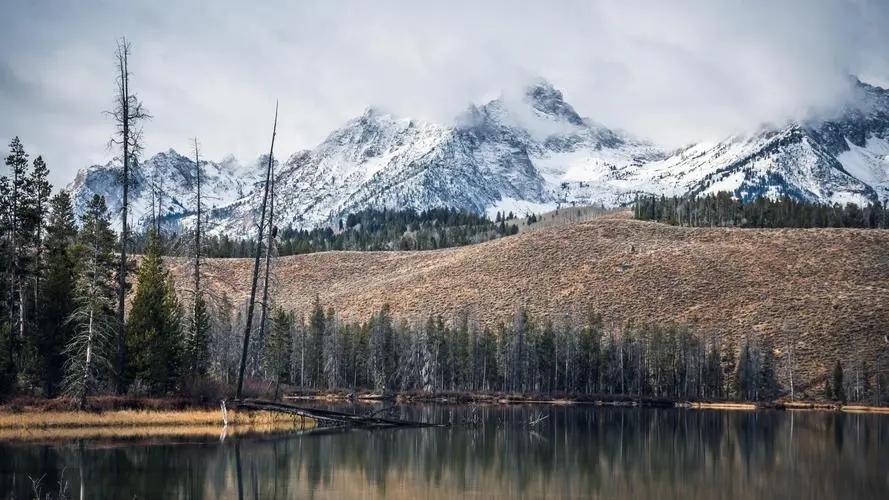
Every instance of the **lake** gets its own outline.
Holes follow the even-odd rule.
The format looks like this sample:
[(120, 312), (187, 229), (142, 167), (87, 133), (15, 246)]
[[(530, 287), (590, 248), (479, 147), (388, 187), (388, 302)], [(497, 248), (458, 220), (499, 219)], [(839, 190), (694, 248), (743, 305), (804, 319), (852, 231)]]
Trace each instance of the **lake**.
[(450, 428), (404, 429), (311, 433), (294, 435), (163, 442), (107, 441), (42, 444), (0, 443), (0, 489), (7, 498), (34, 498), (34, 481), (55, 499), (61, 484), (71, 498), (165, 499), (186, 498), (333, 498), (455, 499), (460, 498), (528, 498), (789, 499), (798, 498), (889, 499), (889, 417), (877, 415), (816, 412), (670, 410), (541, 405), (504, 407), (422, 406), (392, 407), (392, 416), (454, 423)]

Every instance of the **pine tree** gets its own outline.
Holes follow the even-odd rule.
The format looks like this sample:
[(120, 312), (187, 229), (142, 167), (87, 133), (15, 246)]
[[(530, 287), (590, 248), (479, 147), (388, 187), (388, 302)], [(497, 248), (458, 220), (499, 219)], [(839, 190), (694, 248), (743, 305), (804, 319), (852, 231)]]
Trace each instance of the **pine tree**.
[(749, 341), (745, 341), (740, 352), (735, 374), (735, 393), (741, 400), (750, 400), (753, 395), (753, 389), (755, 377), (752, 368), (752, 355)]
[(45, 277), (40, 283), (38, 298), (36, 329), (32, 344), (36, 352), (38, 372), (43, 382), (43, 395), (55, 396), (63, 375), (62, 368), (64, 360), (61, 353), (72, 337), (72, 325), (67, 321), (74, 309), (74, 293), (76, 277), (76, 254), (75, 249), (77, 233), (73, 208), (69, 194), (65, 191), (61, 191), (50, 201), (51, 211), (46, 231), (43, 254)]
[(192, 308), (192, 314), (189, 319), (189, 324), (187, 332), (185, 350), (185, 366), (189, 374), (194, 377), (203, 377), (207, 375), (210, 362), (209, 356), (211, 325), (211, 320), (206, 301), (202, 294), (196, 294)]
[(290, 377), (290, 357), (292, 349), (292, 316), (279, 307), (274, 316), (271, 327), (268, 342), (267, 357), (266, 361), (267, 365), (266, 371), (273, 379), (276, 383), (275, 398), (277, 398), (278, 388), (282, 381), (289, 381)]
[[(35, 310), (39, 301), (40, 282), (43, 271), (42, 256), (44, 233), (44, 223), (50, 212), (50, 198), (52, 187), (48, 180), (49, 171), (42, 157), (38, 156), (33, 162), (31, 173), (27, 181), (27, 187), (31, 198), (30, 211), (32, 234), (32, 244), (35, 249), (34, 254), (34, 289), (38, 292), (35, 296)], [(73, 209), (71, 220), (73, 226)]]
[(81, 218), (82, 226), (77, 238), (76, 260), (77, 264), (75, 290), (75, 309), (68, 320), (72, 329), (72, 336), (63, 353), (66, 358), (64, 388), (65, 393), (74, 399), (81, 408), (85, 405), (87, 396), (94, 392), (101, 380), (110, 378), (112, 362), (114, 330), (116, 326), (114, 320), (115, 279), (116, 260), (114, 256), (115, 233), (110, 229), (109, 214), (103, 197), (94, 194)]
[(773, 350), (768, 342), (764, 342), (761, 347), (760, 354), (761, 361), (757, 375), (757, 392), (760, 399), (767, 399), (773, 396), (778, 392), (779, 388), (776, 378), (776, 362)]
[(128, 360), (125, 380), (130, 383), (144, 383), (151, 395), (165, 395), (174, 389), (179, 380), (181, 361), (182, 336), (181, 331), (181, 308), (175, 292), (170, 274), (164, 270), (161, 254), (160, 237), (152, 227), (149, 231), (146, 252), (138, 272), (138, 283), (126, 328)]
[(318, 387), (321, 377), (323, 361), (323, 342), (327, 319), (320, 301), (319, 297), (316, 297), (312, 315), (310, 319), (308, 337), (304, 351), (303, 359), (301, 359), (301, 377), (304, 376), (303, 383), (314, 387)]
[(12, 179), (6, 182), (9, 187), (6, 208), (8, 224), (8, 275), (5, 288), (6, 292), (7, 327), (10, 337), (8, 348), (15, 349), (15, 338), (23, 339), (25, 330), (24, 301), (24, 293), (25, 274), (28, 263), (23, 249), (28, 232), (25, 217), (28, 199), (26, 192), (28, 157), (19, 138), (15, 137), (9, 144), (10, 153), (6, 158), (6, 164), (10, 171)]
[(340, 323), (336, 317), (333, 308), (329, 308), (326, 315), (327, 319), (322, 348), (322, 356), (323, 364), (322, 369), (326, 387), (330, 389), (336, 388), (340, 380), (341, 363), (340, 363), (342, 348)]
[(35, 340), (28, 333), (33, 327), (36, 309), (37, 286), (41, 270), (37, 264), (40, 246), (39, 237), (50, 188), (45, 179), (47, 173), (42, 158), (35, 159), (34, 164), (39, 170), (36, 174), (29, 169), (28, 156), (18, 136), (10, 142), (10, 153), (5, 160), (13, 179), (2, 182), (7, 186), (5, 216), (8, 242), (7, 251), (7, 270), (4, 288), (6, 292), (6, 332), (9, 337), (6, 342), (7, 357), (13, 360), (16, 371), (25, 376), (20, 380), (30, 389), (41, 384), (36, 376), (38, 359), (34, 347)]
[(393, 374), (395, 370), (395, 358), (393, 338), (394, 334), (390, 314), (390, 308), (389, 304), (384, 304), (372, 320), (369, 342), (369, 351), (372, 380), (376, 390), (387, 390), (392, 388), (393, 382)]
[(555, 373), (556, 363), (556, 344), (554, 328), (551, 320), (547, 320), (537, 339), (536, 346), (537, 372), (537, 390), (544, 392), (550, 392), (554, 390)]
[(13, 263), (12, 240), (11, 236), (13, 224), (12, 207), (12, 188), (8, 177), (2, 176), (0, 180), (0, 288), (2, 295), (0, 299), (0, 397), (12, 391), (16, 377), (13, 360), (12, 322), (14, 317), (11, 309), (13, 296), (12, 277)]
[(845, 393), (843, 369), (841, 362), (837, 360), (834, 367), (832, 375), (832, 384), (834, 400), (844, 404), (846, 401), (846, 395)]
[(194, 297), (186, 339), (185, 354), (185, 363), (187, 371), (194, 377), (205, 377), (209, 368), (210, 318), (201, 285), (201, 266), (203, 254), (202, 234), (202, 199), (201, 194), (203, 173), (201, 168), (199, 145), (196, 137), (194, 140), (196, 199), (194, 242), (194, 269), (193, 273), (194, 285)]

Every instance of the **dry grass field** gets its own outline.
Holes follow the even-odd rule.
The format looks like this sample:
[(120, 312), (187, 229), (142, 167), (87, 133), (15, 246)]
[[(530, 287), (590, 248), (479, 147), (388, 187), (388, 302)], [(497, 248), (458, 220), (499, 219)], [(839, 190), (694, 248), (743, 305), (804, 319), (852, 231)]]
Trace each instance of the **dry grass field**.
[[(186, 436), (219, 436), (223, 428), (222, 414), (220, 410), (194, 410), (176, 411), (117, 410), (98, 413), (66, 411), (24, 411), (18, 412), (0, 411), (0, 441), (21, 441), (85, 438), (100, 438)], [(302, 417), (288, 414), (260, 411), (254, 412), (230, 411), (228, 415), (230, 428), (226, 430), (229, 435), (279, 432), (312, 427), (315, 423)]]
[[(689, 325), (699, 335), (719, 335), (736, 344), (746, 335), (772, 339), (781, 363), (786, 331), (795, 332), (798, 385), (827, 374), (837, 358), (848, 364), (859, 357), (872, 364), (878, 354), (889, 350), (883, 336), (889, 333), (889, 231), (842, 229), (789, 229), (767, 230), (708, 228), (683, 228), (632, 220), (624, 213), (557, 227), (536, 230), (474, 246), (423, 252), (330, 252), (280, 258), (276, 264), (278, 303), (285, 308), (308, 311), (317, 295), (326, 307), (332, 306), (346, 321), (363, 321), (388, 301), (396, 318), (421, 321), (431, 314), (452, 315), (467, 308), (484, 324), (510, 323), (518, 306), (523, 304), (538, 321), (548, 316), (559, 322), (569, 311), (579, 315), (590, 307), (602, 314), (607, 325), (652, 323)], [(248, 296), (252, 261), (248, 259), (211, 260), (207, 267), (211, 287), (239, 302)], [(169, 263), (180, 285), (186, 287), (192, 264), (171, 259)]]

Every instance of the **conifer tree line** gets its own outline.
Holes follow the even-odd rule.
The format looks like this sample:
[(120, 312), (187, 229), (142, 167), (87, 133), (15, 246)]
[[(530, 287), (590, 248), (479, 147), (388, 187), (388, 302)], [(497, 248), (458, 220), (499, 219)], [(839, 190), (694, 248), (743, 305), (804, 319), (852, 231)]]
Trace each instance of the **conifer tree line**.
[[(519, 233), (517, 225), (498, 215), (497, 220), (493, 222), (485, 217), (468, 211), (449, 208), (434, 208), (421, 211), (411, 210), (368, 209), (352, 213), (341, 219), (333, 226), (315, 228), (310, 230), (285, 227), (276, 236), (276, 253), (281, 256), (294, 255), (335, 250), (359, 251), (430, 250), (469, 245)], [(253, 249), (251, 240), (243, 238), (215, 234), (204, 236), (203, 248), (207, 257), (218, 258), (243, 258), (252, 256)], [(144, 235), (137, 235), (133, 247), (138, 251), (143, 250), (146, 239)]]
[(0, 176), (0, 272), (3, 294), (0, 312), (0, 396), (21, 393), (51, 397), (66, 393), (82, 404), (89, 394), (113, 393), (122, 383), (125, 391), (158, 395), (167, 394), (179, 387), (184, 376), (199, 370), (206, 361), (195, 362), (208, 348), (188, 345), (182, 307), (162, 263), (160, 238), (151, 230), (148, 247), (139, 267), (135, 294), (126, 326), (124, 342), (128, 354), (122, 369), (116, 369), (117, 308), (119, 257), (119, 238), (111, 228), (111, 217), (104, 199), (97, 195), (89, 200), (82, 215), (76, 218), (70, 193), (62, 190), (52, 195), (47, 166), (40, 156), (31, 161), (18, 137), (11, 140), (5, 163), (10, 175)]
[(886, 208), (880, 201), (861, 207), (853, 203), (841, 204), (821, 204), (802, 201), (786, 195), (773, 199), (761, 196), (749, 201), (736, 197), (730, 192), (720, 192), (713, 194), (688, 198), (684, 197), (646, 196), (637, 197), (633, 205), (634, 219), (649, 220), (675, 225), (698, 227), (788, 228), (888, 228), (889, 224)]
[[(737, 343), (726, 342), (718, 334), (703, 338), (680, 326), (607, 327), (598, 313), (549, 315), (558, 319), (536, 320), (520, 307), (512, 323), (488, 329), (469, 313), (450, 318), (430, 317), (423, 321), (395, 321), (387, 304), (365, 322), (347, 322), (317, 300), (312, 311), (304, 316), (278, 308), (270, 321), (268, 345), (255, 346), (252, 377), (280, 385), (319, 390), (364, 389), (379, 391), (473, 392), (507, 391), (520, 393), (565, 394), (634, 398), (660, 398), (680, 401), (711, 400), (762, 401), (788, 395), (789, 388), (778, 383), (779, 375), (790, 372), (792, 359), (776, 357), (776, 346), (751, 334)], [(878, 371), (876, 365), (865, 366), (859, 386), (850, 380), (824, 396), (829, 400), (844, 401), (848, 398), (880, 404), (889, 401), (885, 367)], [(233, 380), (235, 364), (219, 361), (219, 379)]]

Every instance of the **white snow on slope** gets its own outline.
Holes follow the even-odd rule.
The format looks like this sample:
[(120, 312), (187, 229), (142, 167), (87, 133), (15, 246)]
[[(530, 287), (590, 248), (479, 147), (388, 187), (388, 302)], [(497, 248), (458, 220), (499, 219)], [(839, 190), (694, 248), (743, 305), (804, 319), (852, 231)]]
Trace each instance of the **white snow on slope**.
[[(853, 99), (825, 117), (800, 120), (729, 137), (718, 143), (698, 143), (670, 153), (623, 131), (609, 129), (576, 113), (557, 90), (541, 79), (517, 95), (504, 96), (480, 106), (472, 105), (452, 123), (433, 123), (397, 117), (372, 107), (331, 134), (314, 149), (297, 153), (276, 166), (276, 225), (309, 228), (334, 222), (347, 214), (368, 208), (413, 209), (452, 207), (495, 216), (497, 212), (538, 213), (571, 204), (617, 206), (631, 203), (639, 195), (686, 196), (728, 191), (745, 198), (787, 195), (815, 202), (864, 204), (889, 197), (889, 92), (853, 80)], [(244, 167), (232, 159), (206, 164), (208, 205), (215, 205), (209, 226), (216, 232), (242, 236), (253, 233), (261, 199), (262, 158)], [(165, 216), (186, 224), (193, 204), (193, 184), (188, 175), (194, 164), (172, 151), (151, 158), (139, 170), (132, 203), (136, 219), (144, 222), (152, 207), (150, 183), (156, 174), (163, 187)], [(105, 195), (113, 212), (119, 210), (120, 186), (114, 168), (97, 165), (80, 173), (72, 185), (79, 208), (92, 193)]]
[(881, 199), (889, 198), (889, 139), (869, 137), (864, 147), (860, 147), (846, 140), (849, 150), (837, 156), (838, 160), (849, 174), (859, 179), (877, 189)]

